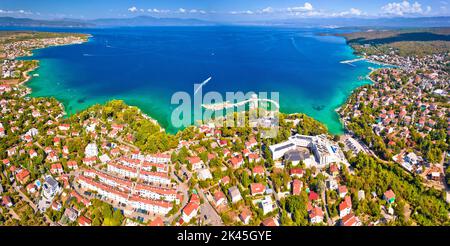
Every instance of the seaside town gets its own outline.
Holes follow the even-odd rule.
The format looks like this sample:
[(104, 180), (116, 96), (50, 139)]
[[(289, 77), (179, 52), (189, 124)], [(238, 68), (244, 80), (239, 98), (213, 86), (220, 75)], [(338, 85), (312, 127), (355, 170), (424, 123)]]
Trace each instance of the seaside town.
[(359, 138), (377, 155), (384, 160), (391, 160), (399, 164), (408, 172), (417, 174), (425, 180), (427, 185), (443, 190), (448, 190), (450, 172), (448, 170), (446, 176), (450, 130), (449, 102), (448, 97), (450, 76), (448, 72), (449, 60), (449, 53), (443, 53), (421, 56), (400, 56), (392, 49), (389, 54), (372, 55), (367, 58), (376, 62), (394, 65), (395, 67), (375, 70), (370, 75), (373, 84), (364, 86), (356, 91), (348, 100), (346, 105), (340, 109), (340, 114), (347, 129)]
[(45, 48), (51, 46), (55, 46), (71, 44), (79, 44), (85, 42), (89, 36), (87, 35), (72, 35), (61, 33), (60, 34), (52, 33), (24, 32), (9, 32), (3, 31), (0, 35), (0, 60), (2, 65), (1, 74), (2, 83), (7, 84), (18, 84), (27, 81), (29, 78), (28, 72), (32, 71), (38, 66), (38, 62), (33, 60), (17, 60), (16, 58), (32, 55), (32, 50)]
[(325, 126), (304, 114), (280, 115), (278, 133), (275, 138), (264, 138), (257, 126), (223, 127), (210, 122), (186, 128), (175, 135), (167, 134), (158, 124), (135, 107), (128, 106), (122, 101), (114, 100), (102, 105), (95, 105), (77, 114), (67, 116), (61, 103), (52, 98), (35, 98), (29, 96), (30, 90), (19, 81), (11, 82), (9, 76), (21, 74), (15, 59), (39, 47), (84, 42), (83, 38), (71, 35), (64, 37), (33, 37), (26, 41), (2, 41), (2, 70), (0, 88), (0, 225), (109, 226), (125, 226), (252, 225), (256, 226), (317, 225), (340, 226), (397, 225), (449, 225), (450, 221), (444, 169), (448, 146), (448, 73), (441, 67), (447, 55), (438, 55), (420, 59), (380, 56), (377, 61), (384, 62), (398, 60), (399, 67), (377, 70), (370, 75), (375, 84), (359, 89), (340, 111), (349, 133), (342, 136), (329, 135)]

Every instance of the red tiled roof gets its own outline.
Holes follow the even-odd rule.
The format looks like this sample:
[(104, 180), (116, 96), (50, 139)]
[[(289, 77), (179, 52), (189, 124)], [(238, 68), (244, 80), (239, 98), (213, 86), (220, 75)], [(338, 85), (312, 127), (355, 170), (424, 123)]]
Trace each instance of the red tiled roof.
[(114, 189), (102, 183), (96, 181), (90, 178), (83, 176), (78, 176), (77, 179), (80, 180), (81, 180), (106, 192), (112, 193), (126, 199), (128, 198), (128, 195), (125, 193)]
[(29, 171), (25, 169), (21, 169), (16, 175), (16, 178), (20, 181), (22, 182), (24, 180), (30, 175), (30, 172)]
[(255, 166), (253, 169), (253, 173), (256, 174), (263, 174), (264, 172), (264, 168), (261, 166)]
[(292, 181), (292, 192), (295, 196), (296, 195), (300, 194), (300, 192), (302, 184), (300, 180), (299, 180), (296, 179)]
[(62, 171), (63, 168), (61, 164), (59, 163), (55, 164), (52, 164), (51, 166), (51, 170), (56, 170), (54, 169), (59, 170), (61, 169)]
[(89, 169), (84, 171), (84, 175), (87, 176), (97, 176), (103, 179), (105, 179), (111, 181), (120, 185), (124, 188), (131, 189), (133, 183), (127, 180), (116, 177), (99, 171), (94, 169)]
[(259, 183), (254, 183), (250, 184), (251, 193), (253, 194), (257, 194), (264, 193), (265, 189), (265, 186), (263, 184)]
[(342, 211), (348, 208), (352, 208), (350, 207), (352, 206), (345, 201), (344, 201), (340, 203), (339, 206), (339, 211)]
[(319, 196), (316, 192), (312, 191), (310, 191), (309, 196), (310, 197), (308, 197), (310, 201), (312, 201), (319, 200)]
[(239, 215), (242, 221), (244, 221), (247, 217), (251, 217), (252, 213), (247, 209), (245, 209), (239, 214), (241, 215)]
[(225, 198), (225, 194), (223, 192), (219, 191), (218, 191), (214, 193), (214, 200), (217, 202), (221, 199)]
[(255, 153), (250, 153), (248, 156), (249, 159), (258, 159), (259, 157), (259, 155)]
[(170, 208), (172, 207), (172, 203), (165, 201), (158, 200), (154, 200), (142, 198), (138, 196), (132, 196), (129, 200), (133, 202), (134, 201), (144, 203), (149, 205), (161, 207), (166, 208)]
[(73, 160), (71, 160), (67, 162), (67, 164), (69, 167), (73, 166), (77, 166), (77, 162)]
[(196, 194), (192, 194), (190, 198), (190, 202), (194, 202), (195, 203), (200, 204), (200, 199), (198, 195)]
[(303, 169), (299, 168), (294, 168), (290, 169), (290, 175), (303, 175), (303, 171), (304, 173)]
[(158, 216), (158, 217), (154, 219), (154, 220), (149, 223), (149, 226), (164, 226), (164, 223), (161, 217)]
[(338, 166), (335, 164), (331, 164), (330, 167), (330, 172), (333, 173), (338, 171)]
[(353, 226), (357, 224), (358, 220), (358, 219), (353, 213), (349, 213), (349, 214), (343, 217), (342, 220), (342, 225), (345, 226)]
[(88, 206), (90, 202), (89, 200), (83, 197), (75, 191), (74, 190), (71, 192), (71, 196), (75, 198), (78, 201), (76, 202), (80, 202), (82, 203), (86, 206)]
[(192, 156), (194, 157), (189, 157), (187, 158), (190, 163), (193, 164), (200, 163), (202, 160), (197, 156)]
[(348, 194), (346, 197), (345, 195), (344, 201), (351, 206), (352, 206), (352, 202), (350, 197)]
[(394, 193), (391, 189), (387, 191), (384, 193), (384, 195), (388, 200), (392, 198), (395, 198), (395, 194)]
[(268, 218), (264, 220), (263, 219), (262, 225), (265, 226), (278, 226), (274, 218)]
[(183, 213), (187, 215), (188, 216), (190, 216), (192, 213), (197, 211), (199, 205), (197, 203), (193, 202), (189, 202), (183, 209)]
[(231, 181), (230, 180), (229, 176), (226, 176), (222, 178), (221, 181), (222, 184), (227, 184)]
[(232, 157), (230, 160), (231, 163), (233, 167), (235, 167), (242, 163), (243, 161), (243, 159), (238, 157)]
[(347, 193), (348, 191), (346, 186), (344, 185), (341, 186), (340, 187), (339, 185), (338, 190), (340, 194), (343, 193)]
[(310, 214), (310, 218), (313, 218), (318, 216), (319, 217), (323, 217), (323, 213), (322, 209), (318, 207), (314, 207), (311, 212)]
[(135, 190), (144, 190), (149, 191), (162, 195), (175, 195), (177, 194), (176, 190), (172, 189), (168, 189), (156, 187), (153, 187), (148, 185), (140, 184), (136, 184)]
[(78, 219), (79, 226), (80, 225), (91, 225), (91, 220), (84, 216), (80, 216)]

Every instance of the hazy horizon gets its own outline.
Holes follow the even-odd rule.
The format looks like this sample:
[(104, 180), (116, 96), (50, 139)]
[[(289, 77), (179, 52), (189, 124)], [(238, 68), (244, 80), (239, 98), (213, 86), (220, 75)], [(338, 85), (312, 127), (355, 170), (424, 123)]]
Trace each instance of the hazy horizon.
[(90, 20), (110, 18), (130, 18), (144, 15), (159, 18), (173, 18), (188, 19), (192, 18), (209, 21), (239, 22), (244, 21), (262, 21), (292, 19), (319, 19), (342, 18), (374, 19), (400, 17), (409, 18), (450, 16), (450, 0), (375, 0), (370, 2), (341, 0), (330, 1), (322, 0), (308, 0), (304, 1), (290, 0), (277, 1), (271, 0), (249, 0), (244, 2), (236, 0), (220, 1), (166, 0), (156, 0), (152, 1), (134, 0), (119, 1), (115, 0), (99, 0), (94, 2), (86, 0), (81, 0), (73, 2), (50, 0), (35, 1), (29, 0), (2, 0), (0, 7), (0, 17), (28, 18), (38, 20), (50, 20), (71, 19)]

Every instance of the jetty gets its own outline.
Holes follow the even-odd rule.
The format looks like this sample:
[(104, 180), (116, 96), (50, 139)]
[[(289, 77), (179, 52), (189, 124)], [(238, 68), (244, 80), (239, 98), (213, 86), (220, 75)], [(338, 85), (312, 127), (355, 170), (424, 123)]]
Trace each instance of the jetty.
[(202, 107), (209, 110), (215, 110), (213, 111), (222, 110), (228, 108), (241, 106), (247, 104), (247, 103), (251, 103), (252, 108), (256, 108), (258, 104), (258, 102), (268, 102), (272, 104), (279, 109), (280, 108), (279, 103), (273, 100), (269, 99), (265, 99), (254, 97), (250, 98), (250, 99), (234, 103), (228, 102), (230, 101), (226, 101), (222, 103), (208, 104), (202, 104)]
[(353, 64), (352, 63), (360, 61), (366, 60), (366, 58), (355, 58), (357, 59), (346, 60), (339, 62), (342, 64), (347, 64), (353, 66), (355, 65)]
[(343, 64), (348, 64), (360, 61), (366, 60), (366, 58), (355, 58), (357, 59), (346, 60), (339, 62)]

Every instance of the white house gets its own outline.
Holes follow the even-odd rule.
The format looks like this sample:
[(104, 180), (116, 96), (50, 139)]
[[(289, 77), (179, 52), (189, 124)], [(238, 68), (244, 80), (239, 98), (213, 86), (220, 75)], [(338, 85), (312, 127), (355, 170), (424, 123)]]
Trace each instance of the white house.
[(183, 209), (182, 213), (182, 217), (183, 221), (188, 222), (194, 217), (197, 215), (199, 206), (196, 202), (189, 202)]
[(263, 213), (266, 214), (271, 212), (275, 209), (273, 209), (273, 204), (271, 199), (270, 196), (266, 196), (261, 202), (260, 205), (263, 210)]
[(205, 169), (201, 169), (197, 171), (199, 180), (203, 180), (212, 179), (212, 175), (209, 169), (203, 168)]
[(95, 143), (91, 143), (87, 145), (85, 149), (85, 156), (88, 157), (94, 157), (98, 156), (98, 149)]
[(241, 200), (242, 198), (242, 197), (239, 190), (236, 186), (235, 186), (228, 188), (228, 193), (231, 198), (231, 202), (234, 203), (235, 203)]

